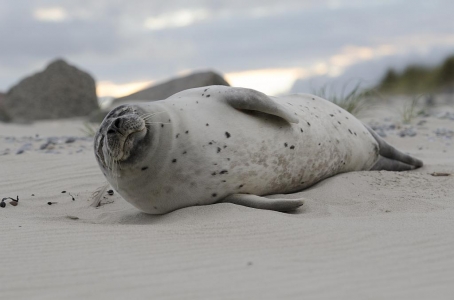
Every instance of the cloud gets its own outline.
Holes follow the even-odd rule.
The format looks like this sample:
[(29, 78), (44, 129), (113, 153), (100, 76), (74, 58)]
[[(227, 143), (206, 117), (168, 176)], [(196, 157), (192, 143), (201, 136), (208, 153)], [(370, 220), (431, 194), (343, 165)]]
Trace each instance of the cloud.
[(210, 14), (207, 9), (197, 9), (195, 10), (180, 10), (175, 12), (162, 14), (154, 17), (150, 17), (145, 20), (144, 24), (145, 28), (152, 30), (162, 30), (167, 28), (182, 27), (188, 26), (194, 23), (202, 21), (208, 18)]
[(167, 79), (184, 70), (213, 69), (237, 78), (235, 82), (267, 88), (275, 83), (274, 91), (281, 91), (298, 73), (302, 78), (320, 75), (338, 76), (354, 65), (384, 57), (441, 47), (454, 50), (450, 35), (452, 31), (451, 13), (454, 9), (454, 2), (449, 0), (430, 1), (416, 0), (410, 3), (398, 0), (373, 0), (367, 1), (347, 0), (219, 0), (215, 1), (197, 0), (173, 0), (163, 1), (131, 0), (127, 2), (114, 2), (107, 0), (32, 0), (28, 1), (0, 1), (0, 35), (2, 39), (2, 55), (0, 59), (0, 91), (24, 76), (43, 68), (48, 62), (56, 57), (61, 57), (89, 72), (98, 80), (112, 82), (116, 85)]
[(49, 8), (39, 8), (35, 10), (34, 9), (33, 15), (35, 19), (39, 21), (50, 22), (60, 22), (64, 21), (69, 18), (68, 17), (67, 11), (60, 7), (53, 7)]

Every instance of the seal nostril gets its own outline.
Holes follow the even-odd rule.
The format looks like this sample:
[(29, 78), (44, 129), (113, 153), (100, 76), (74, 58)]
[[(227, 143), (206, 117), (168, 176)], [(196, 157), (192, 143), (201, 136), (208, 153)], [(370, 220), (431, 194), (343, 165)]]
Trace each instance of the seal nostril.
[(120, 119), (116, 119), (114, 123), (114, 126), (118, 128), (120, 127), (121, 120)]
[(111, 134), (115, 133), (115, 131), (111, 129), (107, 131), (107, 134)]

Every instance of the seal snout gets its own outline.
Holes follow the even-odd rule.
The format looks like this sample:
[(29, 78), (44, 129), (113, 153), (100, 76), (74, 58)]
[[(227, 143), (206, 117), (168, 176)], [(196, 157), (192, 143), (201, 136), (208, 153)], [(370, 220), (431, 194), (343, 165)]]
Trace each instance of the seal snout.
[(112, 159), (117, 160), (117, 161), (124, 160), (128, 158), (135, 142), (139, 139), (143, 138), (146, 133), (145, 121), (136, 114), (128, 114), (112, 118), (110, 123), (106, 129), (106, 139), (107, 148)]

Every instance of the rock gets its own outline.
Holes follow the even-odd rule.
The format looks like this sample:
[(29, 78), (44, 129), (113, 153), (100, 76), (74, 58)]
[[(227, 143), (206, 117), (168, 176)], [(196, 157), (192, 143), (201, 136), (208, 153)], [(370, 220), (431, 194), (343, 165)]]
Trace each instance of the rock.
[(5, 95), (4, 93), (0, 93), (0, 122), (10, 122), (11, 120), (11, 119), (7, 112), (6, 113), (6, 108), (4, 106), (4, 101)]
[(76, 140), (76, 138), (74, 137), (68, 137), (65, 141), (65, 143), (74, 143)]
[(32, 148), (32, 144), (31, 143), (27, 143), (25, 144), (19, 148), (17, 152), (15, 153), (17, 154), (21, 154), (26, 151), (31, 149)]
[(107, 114), (108, 114), (110, 110), (106, 110), (98, 109), (100, 110), (93, 111), (88, 117), (88, 122), (100, 124), (104, 119)]
[(54, 119), (75, 117), (88, 115), (93, 111), (98, 109), (95, 82), (93, 78), (87, 73), (80, 70), (62, 60), (56, 60), (47, 66), (44, 71), (33, 75), (24, 79), (9, 90), (4, 99), (4, 106), (6, 111), (13, 121), (29, 121), (45, 119)]
[(450, 139), (454, 137), (454, 131), (446, 128), (438, 128), (433, 132), (439, 137), (444, 137)]
[(443, 112), (436, 114), (436, 117), (440, 119), (447, 119), (454, 120), (454, 113), (450, 112)]
[(194, 88), (212, 85), (220, 85), (229, 86), (229, 83), (220, 75), (212, 71), (195, 73), (190, 75), (173, 79), (168, 81), (148, 88), (130, 95), (113, 100), (111, 107), (112, 108), (125, 103), (141, 101), (160, 100), (165, 99), (174, 94), (184, 90)]
[(407, 136), (412, 137), (417, 135), (417, 132), (412, 128), (407, 128), (399, 132), (399, 136), (402, 137), (403, 137)]

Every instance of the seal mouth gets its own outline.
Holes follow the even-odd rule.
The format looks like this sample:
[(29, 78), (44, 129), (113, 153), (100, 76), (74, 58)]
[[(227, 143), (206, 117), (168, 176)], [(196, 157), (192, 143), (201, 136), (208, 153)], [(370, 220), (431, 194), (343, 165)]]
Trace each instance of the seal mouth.
[(124, 161), (128, 159), (134, 147), (138, 140), (140, 140), (147, 132), (147, 128), (144, 123), (142, 128), (134, 132), (129, 133), (124, 140), (123, 144), (119, 146), (120, 150), (119, 154), (113, 159), (118, 162)]

